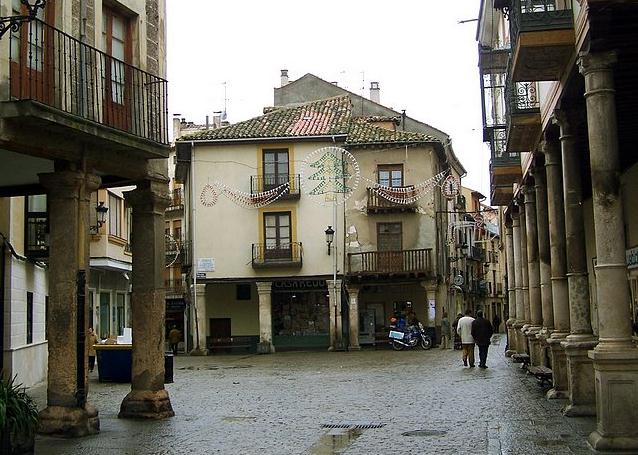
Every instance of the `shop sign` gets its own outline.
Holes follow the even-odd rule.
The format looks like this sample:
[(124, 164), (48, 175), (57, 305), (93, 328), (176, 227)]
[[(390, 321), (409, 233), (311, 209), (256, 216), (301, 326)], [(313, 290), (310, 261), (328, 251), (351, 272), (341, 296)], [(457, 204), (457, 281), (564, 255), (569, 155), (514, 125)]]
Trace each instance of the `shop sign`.
[(207, 277), (205, 272), (197, 272), (196, 274), (196, 278), (199, 279), (206, 279)]
[(197, 272), (214, 272), (215, 270), (215, 260), (212, 258), (199, 258), (197, 262)]
[(628, 269), (638, 268), (638, 247), (635, 247), (630, 249), (626, 250), (626, 260)]
[(169, 312), (177, 312), (184, 311), (186, 307), (185, 301), (181, 299), (179, 300), (167, 300), (166, 303), (166, 311)]
[(274, 281), (272, 288), (275, 291), (286, 291), (309, 290), (326, 290), (326, 282), (323, 280), (292, 280), (290, 281)]

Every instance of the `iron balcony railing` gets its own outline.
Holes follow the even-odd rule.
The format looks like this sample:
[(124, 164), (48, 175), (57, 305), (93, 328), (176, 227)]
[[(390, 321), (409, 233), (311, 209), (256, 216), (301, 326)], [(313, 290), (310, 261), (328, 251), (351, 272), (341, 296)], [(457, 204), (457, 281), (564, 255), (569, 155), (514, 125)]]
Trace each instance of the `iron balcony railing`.
[(541, 31), (566, 29), (573, 28), (573, 13), (571, 4), (572, 0), (511, 0), (511, 5), (509, 9), (510, 35), (512, 49), (516, 48), (519, 36), (523, 33)]
[[(404, 203), (400, 203), (394, 202), (385, 198), (372, 188), (367, 188), (367, 210), (370, 212), (381, 212), (404, 211), (415, 211), (417, 204), (416, 202)], [(397, 191), (396, 196), (398, 198), (409, 198), (415, 196), (414, 186), (397, 187), (397, 189), (402, 191)], [(392, 196), (392, 193), (388, 190), (382, 191)]]
[(485, 250), (482, 248), (474, 246), (471, 246), (470, 251), (469, 258), (478, 261), (484, 262), (485, 260)]
[(432, 249), (426, 249), (403, 250), (393, 251), (373, 251), (348, 254), (348, 273), (360, 275), (373, 274), (406, 273), (413, 273), (430, 274), (433, 272), (432, 255)]
[(512, 70), (513, 59), (509, 58), (505, 91), (505, 97), (506, 116), (508, 124), (511, 124), (512, 116), (539, 113), (540, 111), (540, 102), (537, 82), (514, 82)]
[(9, 49), (10, 73), (10, 100), (33, 100), (97, 124), (101, 124), (161, 144), (168, 144), (167, 81), (111, 56), (70, 36), (38, 19), (34, 19), (29, 25), (11, 33)]
[(183, 209), (184, 205), (184, 197), (183, 199), (184, 194), (182, 188), (176, 188), (171, 192), (170, 196), (170, 200), (171, 200), (167, 209), (168, 211)]
[(487, 129), (487, 139), (490, 143), (491, 155), (491, 164), (494, 166), (505, 166), (520, 165), (520, 152), (508, 152), (507, 147), (507, 126), (503, 125), (496, 127)]
[(303, 262), (303, 250), (301, 242), (290, 242), (292, 243), (262, 244), (252, 244), (252, 266), (256, 268), (265, 267), (282, 267), (301, 266)]
[(183, 295), (186, 289), (184, 281), (182, 278), (177, 278), (175, 279), (166, 279), (164, 284), (165, 290), (167, 295)]
[(295, 198), (300, 196), (300, 174), (276, 174), (268, 175), (263, 175), (251, 176), (251, 194), (255, 194), (273, 189), (285, 184), (288, 183), (289, 185), (283, 197)]
[(191, 242), (180, 238), (167, 238), (165, 244), (165, 248), (166, 260), (168, 264), (175, 265), (187, 266), (191, 264)]

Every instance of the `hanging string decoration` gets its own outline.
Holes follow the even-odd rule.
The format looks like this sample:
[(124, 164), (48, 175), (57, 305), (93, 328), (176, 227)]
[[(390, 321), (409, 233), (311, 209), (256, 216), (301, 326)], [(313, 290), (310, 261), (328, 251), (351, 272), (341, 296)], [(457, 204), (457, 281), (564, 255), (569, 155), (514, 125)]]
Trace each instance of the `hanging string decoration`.
[(200, 201), (202, 205), (209, 208), (214, 206), (217, 202), (219, 198), (219, 191), (213, 186), (209, 184), (205, 184), (200, 194)]
[(422, 198), (431, 192), (437, 187), (440, 186), (446, 177), (448, 171), (444, 171), (416, 185), (405, 187), (392, 187), (383, 185), (366, 178), (372, 185), (371, 189), (379, 196), (395, 204), (406, 205), (414, 204), (418, 200)]
[(168, 268), (175, 264), (178, 259), (180, 255), (180, 247), (179, 242), (175, 240), (173, 236), (169, 234), (165, 234), (165, 267)]
[(449, 200), (455, 199), (460, 193), (460, 182), (452, 174), (446, 177), (441, 186), (442, 193), (445, 198)]
[(215, 206), (219, 200), (219, 196), (223, 195), (237, 205), (247, 208), (260, 208), (265, 206), (274, 202), (290, 191), (290, 183), (286, 182), (276, 187), (269, 190), (256, 193), (249, 193), (231, 188), (224, 184), (219, 182), (215, 182), (212, 184), (205, 184), (200, 194), (200, 203), (204, 206), (209, 208)]
[(350, 197), (359, 185), (360, 177), (360, 167), (352, 154), (343, 148), (331, 146), (318, 149), (311, 153), (303, 163), (301, 182), (305, 185), (309, 196), (324, 196), (324, 201), (337, 201), (342, 203)]

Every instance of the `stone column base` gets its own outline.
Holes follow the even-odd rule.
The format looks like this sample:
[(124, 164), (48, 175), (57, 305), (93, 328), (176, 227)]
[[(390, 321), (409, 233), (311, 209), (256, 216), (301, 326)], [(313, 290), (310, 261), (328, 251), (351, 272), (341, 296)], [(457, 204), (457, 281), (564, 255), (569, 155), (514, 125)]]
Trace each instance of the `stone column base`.
[(99, 433), (100, 427), (97, 408), (89, 403), (87, 403), (84, 408), (74, 408), (59, 406), (49, 406), (39, 413), (39, 421), (38, 432), (42, 434), (69, 438), (86, 436)]
[(595, 376), (597, 419), (597, 429), (591, 433), (588, 440), (591, 446), (596, 450), (613, 450), (638, 451), (638, 426), (634, 423), (638, 422), (638, 349), (629, 345), (626, 349), (612, 350), (600, 350), (600, 343), (596, 349), (589, 352), (589, 356), (593, 361)]
[(208, 355), (208, 350), (204, 348), (205, 349), (199, 348), (200, 349), (195, 348), (189, 352), (189, 355), (194, 356), (204, 356)]
[(538, 340), (537, 335), (540, 331), (540, 327), (530, 327), (525, 334), (527, 342), (530, 358), (530, 366), (537, 366), (541, 365), (541, 347), (540, 340)]
[(123, 399), (118, 417), (121, 418), (148, 419), (157, 420), (175, 416), (169, 397), (168, 392), (164, 389), (161, 390), (155, 391), (142, 390), (144, 391), (133, 390)]
[(260, 354), (268, 354), (275, 353), (275, 348), (274, 346), (271, 342), (263, 341), (257, 345), (257, 353)]
[(505, 352), (506, 357), (510, 357), (514, 354), (516, 354), (516, 332), (514, 327), (515, 319), (509, 319), (506, 323), (507, 340), (508, 342), (507, 348), (508, 348)]
[(517, 322), (514, 326), (516, 342), (516, 349), (517, 353), (522, 354), (527, 353), (527, 341), (522, 330), (524, 326), (522, 322)]
[(551, 365), (553, 376), (553, 388), (547, 392), (546, 397), (548, 400), (555, 399), (562, 399), (567, 398), (568, 394), (567, 362), (566, 358), (565, 349), (561, 346), (561, 342), (565, 340), (565, 335), (554, 333), (547, 341), (550, 347)]
[(592, 416), (596, 415), (596, 405), (595, 401), (596, 397), (594, 371), (592, 362), (588, 355), (588, 351), (594, 348), (598, 342), (590, 337), (581, 340), (575, 339), (570, 335), (560, 344), (565, 350), (567, 362), (568, 388), (568, 396), (569, 402), (563, 410), (563, 414), (568, 417), (581, 416)]

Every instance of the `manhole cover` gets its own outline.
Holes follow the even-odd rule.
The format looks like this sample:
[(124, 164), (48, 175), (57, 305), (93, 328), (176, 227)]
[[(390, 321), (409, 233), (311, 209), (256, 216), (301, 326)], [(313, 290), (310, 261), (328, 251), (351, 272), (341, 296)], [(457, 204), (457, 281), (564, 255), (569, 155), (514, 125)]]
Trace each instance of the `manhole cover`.
[(322, 424), (322, 428), (333, 429), (356, 429), (358, 430), (383, 428), (386, 425), (381, 423), (361, 422), (340, 422), (338, 423), (326, 424)]
[(415, 437), (420, 437), (439, 436), (443, 436), (447, 434), (447, 431), (439, 430), (413, 430), (415, 431), (411, 431), (402, 433), (402, 436)]

